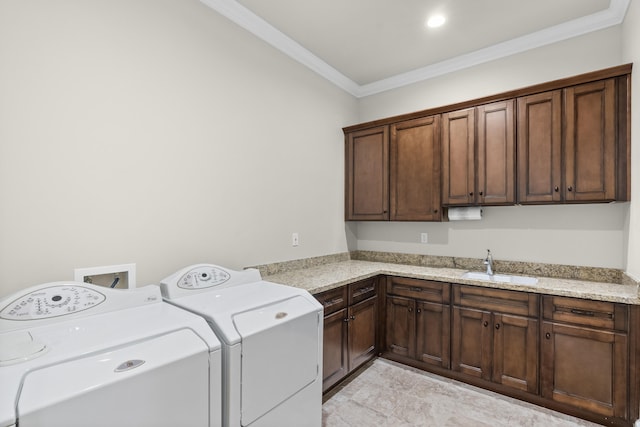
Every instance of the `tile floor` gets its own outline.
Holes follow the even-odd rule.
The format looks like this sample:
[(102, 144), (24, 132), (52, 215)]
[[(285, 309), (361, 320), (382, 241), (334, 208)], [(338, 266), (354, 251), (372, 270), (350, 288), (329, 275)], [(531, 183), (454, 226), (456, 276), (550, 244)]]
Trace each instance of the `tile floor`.
[(367, 365), (366, 369), (343, 386), (325, 396), (323, 407), (323, 427), (359, 427), (380, 426), (397, 427), (420, 426), (460, 426), (495, 427), (532, 426), (551, 427), (596, 426), (592, 423), (452, 380), (428, 373), (383, 359), (376, 359)]

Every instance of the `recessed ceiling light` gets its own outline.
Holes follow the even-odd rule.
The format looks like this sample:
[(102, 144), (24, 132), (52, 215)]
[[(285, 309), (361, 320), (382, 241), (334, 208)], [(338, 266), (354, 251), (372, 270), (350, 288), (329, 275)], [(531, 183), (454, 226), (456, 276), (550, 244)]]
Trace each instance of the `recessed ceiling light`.
[(438, 14), (430, 17), (428, 19), (425, 24), (427, 27), (432, 28), (436, 28), (441, 26), (445, 23), (446, 19), (443, 15)]

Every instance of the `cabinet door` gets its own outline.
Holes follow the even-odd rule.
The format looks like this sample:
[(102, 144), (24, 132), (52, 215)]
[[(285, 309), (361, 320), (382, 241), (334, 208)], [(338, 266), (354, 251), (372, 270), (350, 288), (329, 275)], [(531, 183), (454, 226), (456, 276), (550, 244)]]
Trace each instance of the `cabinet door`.
[(349, 308), (348, 337), (349, 371), (353, 370), (363, 363), (375, 356), (377, 350), (376, 346), (377, 338), (377, 327), (378, 311), (377, 296), (354, 305)]
[(434, 116), (407, 121), (391, 125), (390, 180), (390, 208), (391, 220), (430, 221), (439, 221), (441, 217), (441, 188), (440, 179), (441, 175), (440, 148), (440, 116)]
[(348, 373), (347, 346), (347, 310), (346, 308), (324, 317), (323, 346), (323, 391), (328, 389), (344, 377)]
[(388, 205), (389, 201), (388, 194), (388, 151), (389, 143), (387, 125), (366, 130), (351, 133), (346, 136), (345, 171), (346, 186), (345, 197), (346, 220), (389, 220)]
[(562, 177), (562, 106), (561, 91), (557, 90), (529, 96), (518, 98), (518, 130), (517, 134), (518, 168), (518, 203), (558, 202), (562, 201), (563, 188)]
[(452, 341), (452, 370), (460, 372), (472, 376), (488, 380), (491, 380), (491, 370), (492, 337), (491, 316), (490, 312), (459, 307), (453, 307), (453, 328), (451, 337)]
[(419, 361), (446, 368), (450, 368), (450, 314), (449, 305), (434, 303), (423, 301), (416, 301), (416, 357)]
[(454, 112), (446, 113), (442, 115), (443, 183), (442, 205), (469, 205), (475, 202), (475, 124), (475, 109), (467, 109)]
[(494, 339), (493, 356), (493, 381), (513, 388), (537, 394), (538, 390), (538, 320), (505, 314), (493, 314)]
[(485, 205), (500, 205), (515, 204), (515, 115), (514, 100), (503, 101), (477, 107), (477, 190), (479, 203)]
[(565, 89), (565, 119), (566, 123), (565, 156), (565, 200), (570, 201), (600, 201), (615, 200), (616, 194), (615, 180), (616, 176), (616, 138), (615, 83), (614, 79), (601, 81), (572, 87)]
[(386, 349), (394, 354), (406, 357), (415, 358), (415, 300), (392, 296), (387, 296), (386, 301)]
[(627, 355), (627, 334), (548, 322), (543, 322), (542, 348), (541, 387), (543, 397), (590, 411), (601, 415), (625, 418), (626, 414), (628, 360)]

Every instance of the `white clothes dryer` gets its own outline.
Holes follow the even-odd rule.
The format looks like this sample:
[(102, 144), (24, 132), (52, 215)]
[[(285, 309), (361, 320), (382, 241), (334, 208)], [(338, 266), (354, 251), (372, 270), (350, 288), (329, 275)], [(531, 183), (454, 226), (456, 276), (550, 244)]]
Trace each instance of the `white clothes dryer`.
[(258, 270), (233, 271), (211, 264), (198, 264), (181, 270), (163, 280), (161, 286), (164, 300), (204, 317), (221, 341), (223, 354), (223, 419), (226, 427), (320, 427), (322, 420), (322, 355), (323, 307), (305, 290), (263, 281)]
[(130, 290), (117, 290), (79, 282), (53, 282), (32, 287), (0, 300), (0, 426), (39, 427), (188, 426), (221, 427), (221, 350), (220, 343), (202, 318), (163, 302), (159, 287), (154, 285)]

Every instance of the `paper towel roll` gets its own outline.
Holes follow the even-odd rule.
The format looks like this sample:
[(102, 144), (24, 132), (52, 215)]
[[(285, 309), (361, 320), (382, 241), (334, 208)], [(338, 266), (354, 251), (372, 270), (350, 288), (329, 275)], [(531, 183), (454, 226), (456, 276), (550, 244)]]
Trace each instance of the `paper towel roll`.
[(448, 217), (450, 221), (465, 220), (482, 220), (482, 208), (478, 206), (473, 206), (471, 207), (453, 207), (448, 209)]

